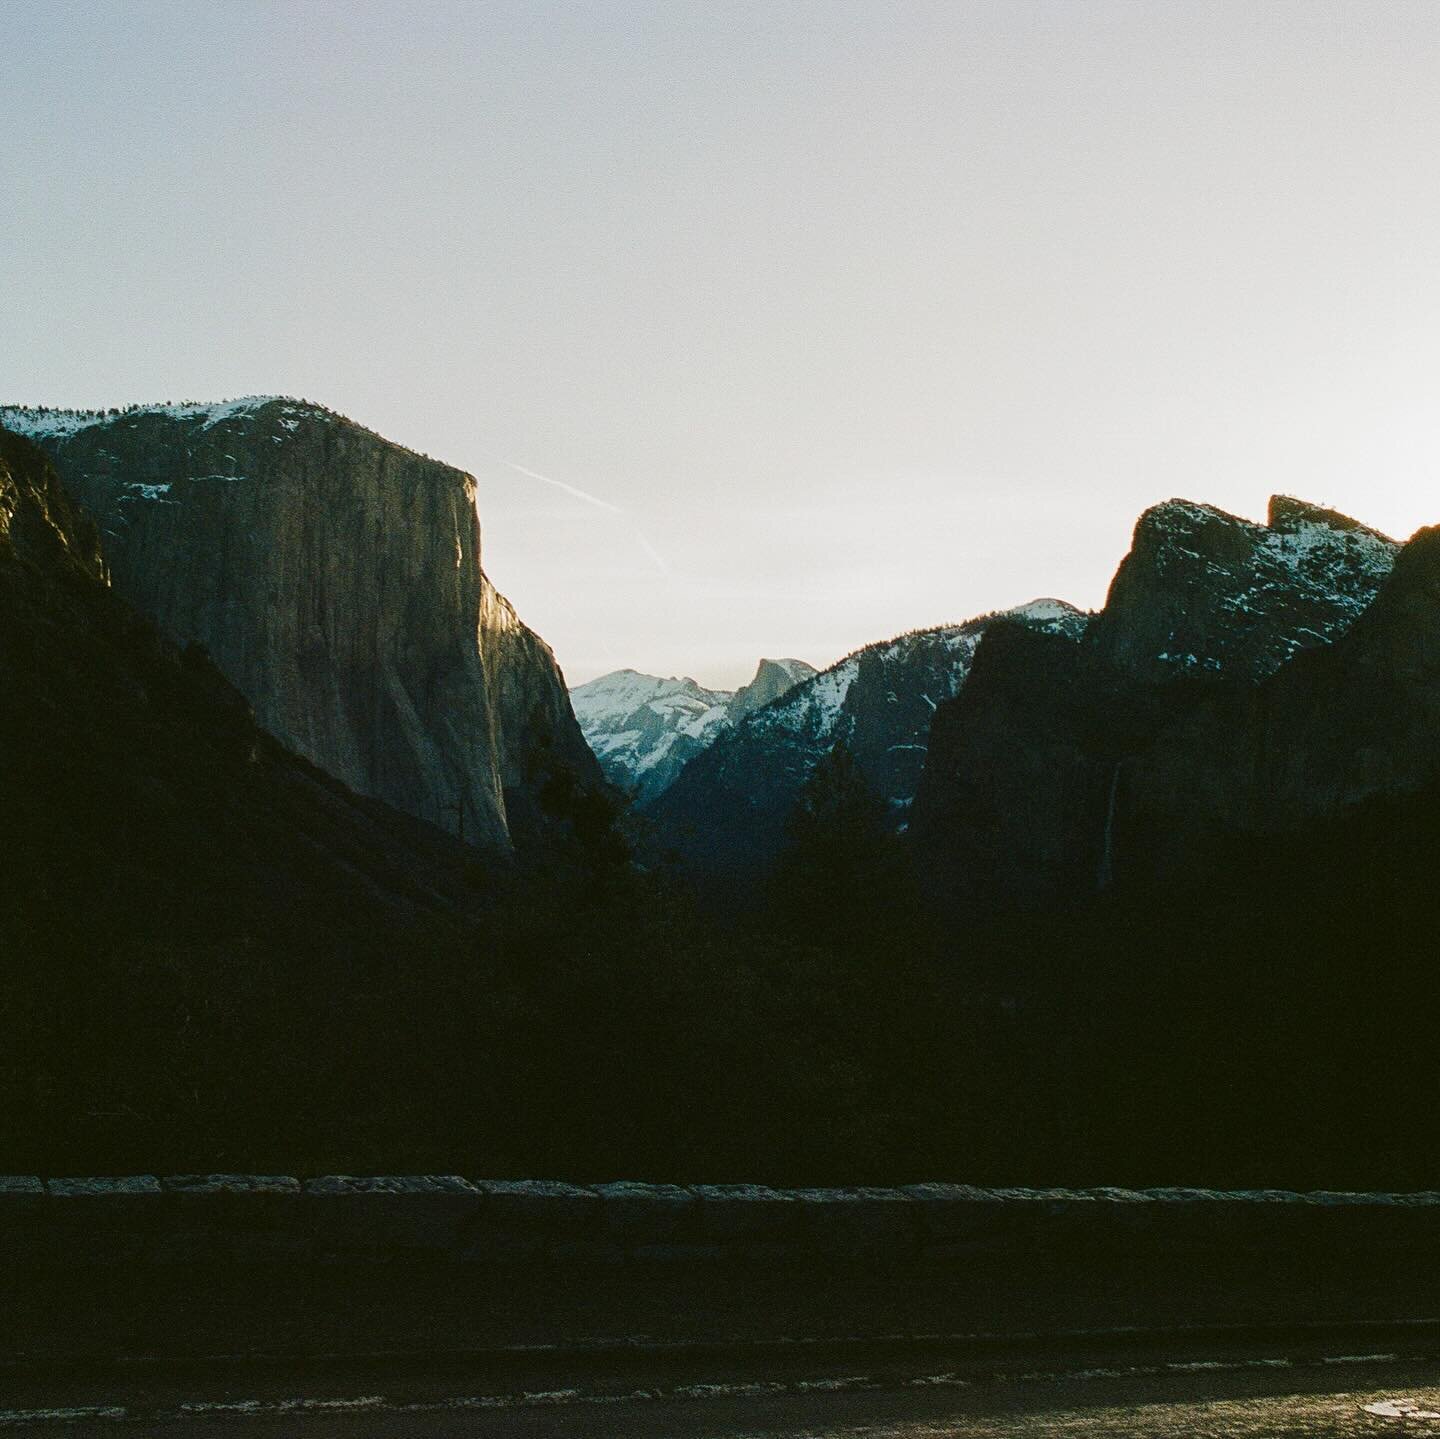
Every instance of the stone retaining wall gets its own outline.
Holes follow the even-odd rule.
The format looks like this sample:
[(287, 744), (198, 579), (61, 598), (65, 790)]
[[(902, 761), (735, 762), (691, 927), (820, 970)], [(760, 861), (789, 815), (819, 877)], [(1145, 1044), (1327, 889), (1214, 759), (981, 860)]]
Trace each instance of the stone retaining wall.
[(112, 1264), (260, 1263), (323, 1264), (419, 1260), (500, 1265), (624, 1266), (833, 1264), (845, 1261), (932, 1265), (1007, 1254), (1114, 1252), (1135, 1258), (1193, 1252), (1329, 1253), (1440, 1248), (1440, 1194), (1293, 1193), (1281, 1191), (986, 1189), (936, 1183), (894, 1188), (772, 1189), (765, 1186), (469, 1180), (454, 1176), (395, 1177), (210, 1175), (204, 1176), (77, 1178), (0, 1177), (0, 1251), (6, 1264), (23, 1268)]

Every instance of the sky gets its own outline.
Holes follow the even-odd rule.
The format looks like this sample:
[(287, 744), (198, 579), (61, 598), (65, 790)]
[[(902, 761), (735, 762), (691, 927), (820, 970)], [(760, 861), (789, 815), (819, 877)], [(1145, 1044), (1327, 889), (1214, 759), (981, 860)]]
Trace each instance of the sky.
[(734, 686), (767, 654), (827, 663), (868, 641), (1047, 595), (1098, 606), (1143, 507), (1178, 494), (1258, 518), (1275, 491), (1331, 504), (1400, 536), (1440, 518), (1440, 4), (1425, 0), (484, 0), (0, 0), (6, 62), (0, 127), (0, 402), (89, 406), (283, 392), (321, 402), (477, 476), (486, 570), (554, 649), (572, 684), (622, 666)]

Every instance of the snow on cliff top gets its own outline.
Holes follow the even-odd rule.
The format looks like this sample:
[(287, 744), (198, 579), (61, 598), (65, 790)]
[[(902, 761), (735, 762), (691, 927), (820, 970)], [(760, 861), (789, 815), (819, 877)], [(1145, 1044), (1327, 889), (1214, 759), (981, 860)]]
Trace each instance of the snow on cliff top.
[(1211, 526), (1224, 526), (1243, 533), (1260, 554), (1261, 561), (1268, 558), (1302, 569), (1318, 557), (1344, 556), (1351, 565), (1387, 573), (1400, 544), (1383, 533), (1336, 511), (1291, 496), (1275, 495), (1269, 501), (1266, 523), (1251, 521), (1208, 504), (1175, 497), (1146, 509), (1137, 523), (1137, 533), (1148, 530), (1164, 536), (1168, 542), (1186, 548), (1176, 535), (1187, 539)]
[(1368, 578), (1382, 579), (1388, 574), (1401, 547), (1398, 542), (1368, 527), (1324, 511), (1314, 510), (1308, 513), (1297, 509), (1284, 512), (1262, 530), (1259, 542), (1271, 557), (1294, 568), (1303, 575), (1322, 582), (1333, 580), (1338, 569), (1344, 568)]
[(995, 620), (1013, 620), (1078, 640), (1090, 617), (1064, 601), (1048, 597), (961, 623), (910, 632), (889, 641), (880, 641), (861, 648), (750, 716), (744, 723), (755, 732), (770, 730), (826, 736), (832, 731), (859, 671), (862, 656), (874, 653), (887, 667), (917, 651), (937, 651), (946, 656), (944, 680), (928, 698), (933, 705), (956, 694), (966, 678), (983, 630)]
[(134, 426), (138, 420), (156, 418), (193, 423), (201, 433), (228, 421), (244, 420), (266, 409), (266, 430), (275, 445), (284, 445), (286, 436), (276, 431), (297, 432), (303, 421), (317, 421), (344, 426), (348, 431), (365, 435), (388, 449), (414, 455), (456, 476), (473, 489), (475, 480), (457, 467), (411, 447), (400, 444), (322, 404), (289, 396), (264, 394), (211, 402), (192, 402), (145, 404), (94, 410), (18, 405), (0, 405), (0, 425), (41, 443), (63, 441), (92, 428), (107, 427), (122, 429)]
[(1050, 597), (1037, 599), (1002, 613), (1000, 617), (1018, 620), (1058, 632), (1078, 636), (1088, 622), (1088, 615), (1064, 601)]
[(135, 405), (113, 411), (14, 406), (0, 406), (0, 424), (27, 437), (65, 437), (96, 425), (121, 422), (143, 416), (159, 415), (175, 419), (201, 420), (206, 428), (226, 420), (249, 414), (269, 404), (279, 403), (285, 406), (283, 413), (292, 415), (325, 413), (320, 407), (275, 395), (253, 395), (219, 402)]
[(729, 699), (728, 692), (707, 690), (689, 677), (657, 677), (626, 669), (609, 674), (575, 687), (570, 692), (572, 705), (582, 728), (598, 726), (624, 719), (646, 708), (658, 715), (685, 712), (699, 716)]
[[(1136, 545), (1124, 565), (1140, 552), (1161, 584), (1199, 595), (1198, 605), (1233, 617), (1233, 625), (1213, 631), (1211, 648), (1229, 639), (1263, 645), (1263, 652), (1250, 662), (1255, 679), (1273, 671), (1301, 649), (1332, 640), (1368, 607), (1391, 570), (1401, 546), (1391, 538), (1333, 510), (1288, 496), (1271, 497), (1266, 523), (1255, 523), (1209, 505), (1173, 499), (1147, 509), (1136, 525)], [(1177, 671), (1221, 670), (1226, 662), (1223, 653), (1195, 653), (1196, 639), (1179, 638), (1172, 630), (1171, 641), (1155, 658)]]

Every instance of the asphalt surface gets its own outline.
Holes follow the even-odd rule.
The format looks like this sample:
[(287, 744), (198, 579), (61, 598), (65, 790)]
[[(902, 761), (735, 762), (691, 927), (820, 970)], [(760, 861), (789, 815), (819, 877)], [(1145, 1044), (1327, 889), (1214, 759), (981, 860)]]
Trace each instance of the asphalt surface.
[(1254, 1249), (1196, 1255), (1184, 1251), (1118, 1266), (1044, 1251), (897, 1269), (881, 1264), (796, 1269), (489, 1271), (413, 1265), (237, 1270), (185, 1266), (0, 1274), (0, 1431), (71, 1439), (235, 1435), (239, 1439), (489, 1439), (904, 1439), (1004, 1435), (1137, 1436), (1440, 1435), (1440, 1278), (1426, 1256), (1403, 1251), (1290, 1256)]
[(1120, 1256), (1065, 1255), (1043, 1250), (963, 1256), (950, 1263), (783, 1266), (558, 1266), (538, 1270), (421, 1263), (292, 1267), (181, 1264), (25, 1272), (0, 1264), (0, 1363), (86, 1365), (120, 1356), (178, 1359), (222, 1355), (460, 1354), (535, 1346), (576, 1349), (627, 1342), (633, 1335), (679, 1345), (804, 1337), (823, 1340), (885, 1334), (1028, 1333), (1038, 1331), (1288, 1324), (1440, 1317), (1440, 1274), (1428, 1252), (1354, 1252), (1339, 1246), (1323, 1256), (1248, 1250)]
[(972, 1436), (1148, 1436), (1193, 1439), (1221, 1436), (1440, 1434), (1440, 1331), (1431, 1326), (1299, 1334), (1103, 1335), (994, 1346), (957, 1341), (810, 1351), (615, 1353), (604, 1355), (519, 1354), (429, 1362), (396, 1358), (327, 1365), (284, 1361), (121, 1369), (110, 1374), (8, 1374), (0, 1427), (8, 1432), (102, 1439), (137, 1433), (161, 1436), (271, 1436), (276, 1439), (611, 1439), (968, 1439)]

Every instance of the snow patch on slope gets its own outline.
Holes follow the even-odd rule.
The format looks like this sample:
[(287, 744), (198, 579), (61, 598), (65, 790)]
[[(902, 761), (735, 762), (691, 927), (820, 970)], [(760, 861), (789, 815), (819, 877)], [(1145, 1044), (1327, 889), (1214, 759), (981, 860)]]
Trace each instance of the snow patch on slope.
[[(156, 404), (130, 407), (114, 412), (103, 410), (60, 409), (18, 406), (0, 406), (0, 423), (15, 432), (31, 438), (64, 438), (97, 425), (135, 420), (142, 417), (159, 416), (177, 420), (199, 420), (206, 429), (227, 420), (250, 414), (266, 405), (280, 403), (284, 404), (283, 415), (296, 417), (313, 409), (271, 394), (208, 403)], [(289, 430), (298, 426), (298, 420), (291, 419), (286, 425)]]
[(616, 722), (642, 709), (663, 717), (684, 717), (692, 722), (723, 706), (729, 692), (705, 689), (690, 677), (656, 677), (625, 669), (571, 689), (572, 706), (583, 727)]
[(277, 406), (278, 425), (287, 432), (296, 432), (303, 418), (331, 415), (323, 407), (277, 395), (253, 395), (223, 401), (131, 405), (114, 411), (22, 406), (0, 406), (0, 425), (28, 438), (39, 440), (63, 440), (96, 426), (132, 424), (142, 419), (160, 417), (174, 421), (198, 422), (199, 428), (208, 429), (227, 421), (248, 417), (267, 407)]
[[(747, 691), (709, 690), (690, 677), (658, 677), (626, 668), (573, 688), (570, 699), (581, 730), (611, 780), (624, 788), (636, 790), (641, 798), (652, 798), (669, 785), (687, 762), (732, 727), (735, 704)], [(814, 673), (803, 661), (761, 661), (761, 669), (774, 665), (787, 676)]]
[(941, 666), (928, 665), (930, 681), (922, 697), (932, 713), (940, 702), (953, 698), (965, 681), (984, 630), (995, 621), (1010, 620), (1078, 640), (1084, 632), (1090, 616), (1061, 600), (1042, 598), (1017, 607), (961, 623), (915, 631), (861, 648), (809, 680), (798, 685), (789, 695), (751, 716), (745, 723), (755, 733), (784, 732), (832, 741), (838, 736), (839, 721), (864, 659), (874, 657), (886, 668), (906, 669), (925, 652), (944, 651), (948, 662)]
[[(1400, 545), (1388, 537), (1336, 512), (1289, 497), (1272, 497), (1267, 524), (1255, 524), (1214, 507), (1185, 500), (1170, 500), (1147, 511), (1137, 526), (1137, 548), (1142, 534), (1148, 537), (1156, 577), (1183, 600), (1183, 614), (1154, 657), (1162, 666), (1176, 672), (1223, 671), (1231, 650), (1241, 650), (1256, 679), (1278, 668), (1300, 650), (1329, 642), (1345, 631), (1369, 605), (1393, 566)], [(1196, 652), (1196, 638), (1224, 647), (1225, 653)], [(1196, 627), (1203, 612), (1212, 616), (1205, 625)]]
[(625, 788), (636, 788), (643, 793), (658, 792), (692, 754), (707, 746), (725, 723), (728, 692), (708, 690), (689, 677), (663, 677), (644, 675), (628, 668), (571, 689), (571, 703), (583, 734), (611, 780)]
[(172, 489), (171, 483), (161, 483), (151, 484), (131, 481), (124, 486), (124, 492), (119, 497), (121, 502), (138, 499), (155, 502), (175, 504), (175, 500), (167, 499)]

